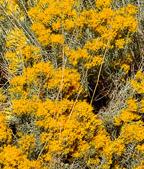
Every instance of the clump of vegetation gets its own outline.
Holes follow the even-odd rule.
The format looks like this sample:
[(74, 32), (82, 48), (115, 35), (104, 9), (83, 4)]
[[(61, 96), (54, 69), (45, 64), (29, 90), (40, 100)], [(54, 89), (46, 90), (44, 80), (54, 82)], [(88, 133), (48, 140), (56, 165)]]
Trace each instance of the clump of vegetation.
[(71, 169), (85, 168), (96, 169), (142, 169), (144, 166), (144, 143), (143, 145), (144, 137), (144, 83), (143, 60), (143, 19), (142, 12), (143, 8), (139, 1), (125, 3), (120, 1), (104, 0), (13, 0), (0, 0), (0, 20), (1, 24), (0, 33), (1, 38), (0, 42), (1, 78), (0, 99), (1, 103), (0, 110), (0, 168), (5, 169), (58, 169), (62, 168)]

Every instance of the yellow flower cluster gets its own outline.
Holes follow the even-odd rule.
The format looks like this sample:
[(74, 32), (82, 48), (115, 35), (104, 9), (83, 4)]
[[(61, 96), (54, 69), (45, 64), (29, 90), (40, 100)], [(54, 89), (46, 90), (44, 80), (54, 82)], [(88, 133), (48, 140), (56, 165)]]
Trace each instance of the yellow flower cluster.
[(41, 162), (35, 161), (31, 161), (27, 159), (25, 155), (24, 155), (20, 149), (16, 148), (16, 146), (12, 146), (8, 145), (3, 148), (3, 151), (0, 152), (0, 161), (1, 165), (4, 165), (4, 168), (9, 168), (14, 169), (18, 168), (19, 169), (29, 169), (37, 167), (35, 168), (40, 169), (42, 168), (42, 167), (40, 163)]
[[(16, 12), (14, 13), (18, 12), (19, 7), (17, 3), (17, 0), (10, 0), (12, 1), (6, 0), (0, 0), (0, 5), (1, 5), (6, 7), (6, 11), (9, 16), (12, 12)], [(2, 17), (3, 19), (5, 18), (3, 17)]]
[(6, 47), (10, 49), (16, 48), (20, 48), (20, 49), (25, 46), (26, 42), (26, 39), (27, 41), (25, 34), (24, 36), (23, 30), (22, 30), (18, 28), (14, 28), (8, 33), (6, 41)]
[(98, 8), (101, 7), (109, 7), (111, 5), (112, 1), (113, 0), (96, 0), (96, 5)]
[(60, 91), (64, 94), (63, 98), (64, 96), (69, 97), (71, 95), (78, 93), (79, 89), (80, 91), (82, 87), (80, 83), (80, 74), (74, 69), (69, 69), (67, 68), (63, 70), (61, 68), (56, 70), (55, 71), (55, 72), (53, 76), (47, 83), (48, 90), (49, 89), (53, 89), (58, 88), (56, 89), (62, 90)]
[(20, 99), (18, 100), (14, 100), (12, 101), (13, 113), (16, 113), (17, 115), (21, 115), (26, 113), (31, 114), (35, 111), (36, 107), (36, 104), (33, 103), (36, 103), (32, 100)]
[[(120, 141), (122, 141), (123, 153), (124, 153), (128, 150), (126, 150), (126, 146), (131, 144), (135, 144), (136, 146), (134, 151), (138, 154), (140, 159), (142, 155), (143, 157), (143, 143), (142, 143), (144, 139), (143, 132), (144, 134), (143, 117), (142, 115), (143, 111), (143, 94), (141, 86), (143, 82), (143, 73), (140, 69), (136, 74), (136, 76), (131, 80), (130, 81), (132, 87), (132, 91), (133, 89), (135, 93), (134, 93), (133, 97), (128, 98), (125, 102), (127, 102), (126, 103), (125, 107), (121, 110), (120, 111), (116, 117), (115, 115), (114, 121), (114, 125), (116, 126), (120, 126), (121, 128), (118, 138), (115, 140)], [(134, 165), (133, 168), (143, 168), (143, 164), (140, 164), (135, 167)], [(136, 95), (135, 94), (139, 94), (139, 95), (138, 99), (134, 99), (136, 98)]]
[(118, 115), (115, 119), (115, 123), (116, 125), (120, 125), (122, 122), (126, 123), (134, 120), (138, 120), (142, 117), (140, 115), (136, 114), (138, 112), (138, 108), (137, 101), (134, 99), (131, 98), (127, 100), (127, 107), (122, 110), (121, 111), (119, 115), (119, 117)]
[[(136, 14), (137, 10), (133, 5), (129, 5), (125, 7), (121, 8), (117, 10), (112, 9), (111, 5), (112, 1), (108, 0), (103, 1), (101, 0), (96, 1), (95, 6), (100, 10), (98, 11), (92, 9), (86, 10), (88, 9), (81, 10), (79, 14), (75, 8), (80, 8), (80, 4), (76, 1), (73, 0), (69, 1), (65, 0), (59, 2), (51, 0), (52, 1), (39, 1), (34, 7), (29, 10), (29, 15), (34, 21), (31, 27), (35, 33), (40, 43), (45, 46), (49, 45), (54, 47), (56, 43), (57, 44), (62, 44), (67, 40), (66, 33), (73, 33), (74, 30), (78, 28), (79, 29), (79, 33), (75, 35), (75, 40), (78, 44), (82, 40), (83, 36), (82, 30), (85, 26), (90, 33), (94, 33), (98, 35), (98, 36), (85, 40), (82, 47), (74, 47), (67, 46), (65, 51), (67, 56), (68, 56), (69, 60), (72, 65), (77, 65), (79, 60), (84, 60), (84, 63), (86, 63), (86, 68), (90, 69), (96, 65), (97, 67), (101, 62), (101, 58), (98, 59), (96, 56), (103, 55), (103, 50), (113, 48), (114, 46), (120, 48), (118, 49), (123, 49), (129, 42), (129, 37), (121, 37), (120, 32), (127, 30), (130, 34), (136, 31), (137, 27), (137, 21), (134, 16)], [(97, 53), (93, 54), (89, 51), (94, 51)], [(103, 49), (101, 52), (98, 50)], [(117, 40), (117, 34), (119, 38)], [(89, 65), (92, 63), (92, 66)], [(55, 33), (52, 32), (55, 31)]]
[(29, 153), (31, 153), (34, 148), (35, 144), (35, 139), (33, 135), (27, 135), (23, 136), (19, 139), (18, 144), (23, 153), (26, 153), (24, 154), (29, 155)]
[(8, 128), (8, 124), (6, 123), (6, 119), (4, 114), (2, 113), (4, 112), (0, 112), (0, 143), (7, 143), (8, 142), (9, 143), (11, 141), (12, 137), (12, 133), (10, 129)]
[(134, 88), (137, 93), (142, 94), (144, 93), (144, 74), (140, 69), (136, 74), (135, 79), (132, 79), (131, 82), (132, 87)]
[(125, 124), (122, 129), (120, 137), (124, 139), (125, 140), (125, 144), (128, 143), (135, 142), (133, 141), (142, 142), (140, 141), (144, 140), (144, 134), (143, 136), (144, 131), (143, 122), (141, 121), (137, 121), (139, 122), (134, 122), (129, 124)]
[(26, 59), (24, 60), (29, 61), (31, 59), (32, 59), (36, 60), (41, 59), (41, 55), (40, 50), (39, 48), (33, 45), (25, 45), (23, 49), (22, 48), (22, 53), (23, 59)]

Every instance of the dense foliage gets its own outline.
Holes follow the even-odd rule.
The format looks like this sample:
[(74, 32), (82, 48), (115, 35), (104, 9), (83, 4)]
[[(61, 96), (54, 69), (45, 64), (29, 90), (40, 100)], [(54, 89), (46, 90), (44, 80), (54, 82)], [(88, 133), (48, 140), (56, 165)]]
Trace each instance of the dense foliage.
[(80, 168), (85, 169), (144, 169), (144, 114), (144, 78), (143, 65), (144, 61), (142, 50), (143, 41), (142, 37), (143, 19), (141, 6), (134, 3), (135, 2), (123, 4), (117, 0), (113, 2), (112, 0), (0, 0), (0, 20), (1, 24), (0, 33), (1, 38), (0, 43), (1, 78), (0, 99), (0, 168), (5, 169), (76, 169)]

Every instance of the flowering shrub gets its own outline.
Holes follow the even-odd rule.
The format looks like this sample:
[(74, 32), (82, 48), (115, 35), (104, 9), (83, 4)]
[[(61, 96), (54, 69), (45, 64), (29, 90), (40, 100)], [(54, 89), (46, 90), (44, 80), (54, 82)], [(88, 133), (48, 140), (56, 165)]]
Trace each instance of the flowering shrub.
[[(132, 68), (135, 58), (130, 49), (133, 44), (133, 37), (137, 31), (138, 27), (138, 22), (136, 15), (138, 11), (137, 7), (131, 4), (115, 8), (113, 4), (112, 0), (92, 0), (88, 1), (78, 0), (12, 0), (14, 1), (0, 0), (0, 10), (2, 13), (0, 20), (4, 25), (1, 31), (4, 35), (2, 54), (7, 66), (7, 80), (8, 86), (4, 86), (0, 91), (0, 100), (2, 103), (2, 110), (0, 110), (0, 168), (5, 169), (23, 169), (71, 168), (76, 168), (76, 162), (80, 168), (120, 169), (125, 168), (131, 169), (132, 168), (138, 169), (143, 168), (143, 152), (144, 130), (143, 123), (144, 101), (143, 95), (144, 91), (144, 78), (143, 71), (138, 70), (134, 77), (132, 77)], [(115, 113), (113, 117), (109, 116), (110, 120), (105, 118), (97, 109), (99, 105), (96, 101), (97, 88), (102, 88), (104, 83), (109, 79), (114, 90), (115, 87), (113, 81), (119, 72), (121, 84), (129, 83), (131, 92), (131, 95), (122, 102), (122, 108)], [(95, 81), (94, 89), (90, 83)]]

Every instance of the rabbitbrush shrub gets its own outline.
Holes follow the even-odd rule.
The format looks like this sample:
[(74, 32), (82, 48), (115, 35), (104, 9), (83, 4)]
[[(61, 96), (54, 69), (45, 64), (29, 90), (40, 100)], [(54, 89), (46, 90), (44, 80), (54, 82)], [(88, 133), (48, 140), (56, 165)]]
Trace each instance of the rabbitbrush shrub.
[(71, 168), (110, 169), (144, 169), (144, 161), (143, 157), (144, 147), (143, 143), (144, 139), (144, 115), (144, 81), (142, 49), (142, 39), (138, 41), (138, 36), (143, 35), (142, 28), (142, 10), (141, 6), (133, 3), (128, 3), (122, 4), (120, 1), (104, 0), (0, 0), (0, 20), (1, 24), (0, 33), (1, 38), (0, 43), (1, 59), (1, 77), (6, 80), (1, 84), (0, 95), (1, 106), (0, 109), (0, 168), (5, 169), (58, 169)]

